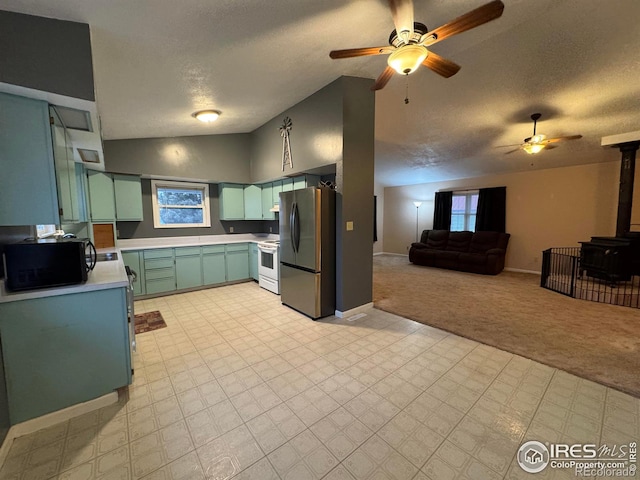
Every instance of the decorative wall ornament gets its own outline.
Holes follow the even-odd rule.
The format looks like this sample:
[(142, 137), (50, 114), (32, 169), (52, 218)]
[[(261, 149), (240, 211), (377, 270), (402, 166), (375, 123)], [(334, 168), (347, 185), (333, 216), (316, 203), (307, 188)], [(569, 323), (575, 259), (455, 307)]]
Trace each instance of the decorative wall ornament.
[(289, 117), (285, 117), (282, 124), (279, 128), (281, 137), (282, 137), (283, 141), (282, 145), (283, 149), (282, 158), (282, 171), (284, 171), (286, 165), (289, 165), (292, 170), (293, 168), (293, 163), (290, 144), (290, 132), (292, 128), (292, 122)]

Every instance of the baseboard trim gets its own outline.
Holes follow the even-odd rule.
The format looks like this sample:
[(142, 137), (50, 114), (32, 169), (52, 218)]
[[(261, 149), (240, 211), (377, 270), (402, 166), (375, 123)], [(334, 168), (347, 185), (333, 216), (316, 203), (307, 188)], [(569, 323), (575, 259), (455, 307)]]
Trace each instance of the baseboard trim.
[(37, 431), (104, 407), (117, 403), (118, 399), (118, 392), (114, 391), (95, 399), (68, 407), (60, 410), (13, 425), (9, 430), (0, 450), (0, 466), (3, 466), (14, 439)]
[(377, 252), (373, 253), (373, 256), (377, 256), (385, 254), (385, 252)]
[(391, 252), (382, 252), (378, 254), (381, 255), (388, 255), (395, 256), (408, 257), (408, 254), (395, 253)]
[(356, 314), (361, 313), (367, 311), (372, 308), (374, 305), (373, 301), (368, 303), (343, 312), (338, 310), (335, 311), (335, 316), (339, 318), (344, 318), (352, 316)]
[(521, 269), (507, 267), (503, 269), (506, 271), (520, 273), (526, 273), (530, 274), (541, 275), (541, 272), (539, 271), (535, 271), (531, 270)]

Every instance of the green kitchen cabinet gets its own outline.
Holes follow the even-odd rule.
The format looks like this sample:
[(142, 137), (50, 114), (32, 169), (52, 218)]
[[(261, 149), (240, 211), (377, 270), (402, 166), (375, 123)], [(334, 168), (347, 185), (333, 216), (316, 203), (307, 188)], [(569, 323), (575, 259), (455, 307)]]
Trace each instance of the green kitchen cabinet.
[(203, 281), (204, 285), (211, 285), (223, 283), (227, 281), (226, 272), (225, 247), (224, 245), (211, 245), (202, 247), (202, 261)]
[(132, 175), (112, 174), (115, 198), (116, 217), (117, 221), (143, 221), (143, 210), (141, 184), (141, 177)]
[(61, 223), (74, 223), (80, 221), (79, 203), (75, 162), (73, 158), (73, 148), (70, 135), (59, 116), (55, 107), (50, 106), (50, 118), (52, 134), (54, 165), (56, 176), (56, 183), (60, 220)]
[(172, 248), (166, 248), (162, 249), (154, 249), (144, 250), (144, 259), (145, 291), (147, 295), (162, 293), (176, 290), (175, 264), (174, 257), (174, 253)]
[(142, 251), (124, 251), (122, 254), (123, 263), (135, 272), (137, 277), (133, 285), (134, 291), (134, 296), (137, 296), (145, 294), (144, 275), (144, 271), (142, 267)]
[(277, 180), (279, 181), (274, 181), (272, 185), (272, 199), (274, 206), (277, 204), (279, 205), (280, 200), (279, 195), (283, 190), (283, 181), (281, 180)]
[(245, 218), (244, 197), (244, 185), (240, 184), (219, 184), (219, 196), (220, 218), (222, 220), (242, 220)]
[(226, 247), (226, 261), (227, 281), (233, 281), (242, 280), (250, 278), (249, 271), (249, 247), (247, 243), (240, 243), (238, 244), (228, 244)]
[(245, 185), (243, 193), (244, 197), (244, 220), (262, 220), (263, 216), (262, 201), (262, 195), (260, 185)]
[(80, 163), (75, 162), (75, 168), (76, 184), (78, 200), (78, 212), (79, 222), (87, 222), (89, 218), (87, 210), (86, 197), (86, 175), (84, 165)]
[(298, 176), (293, 178), (293, 189), (295, 190), (310, 187), (316, 187), (319, 185), (320, 177), (316, 175), (305, 174), (305, 175)]
[(0, 93), (0, 161), (2, 168), (0, 179), (0, 226), (21, 225), (60, 224), (59, 210), (53, 154), (53, 150), (48, 102)]
[(93, 222), (111, 222), (116, 220), (116, 212), (114, 192), (114, 183), (111, 175), (104, 172), (90, 170), (87, 172), (89, 195), (90, 217)]
[(251, 243), (249, 250), (249, 259), (250, 277), (257, 281), (259, 280), (259, 251), (258, 247), (256, 243)]
[(284, 178), (282, 181), (282, 192), (291, 191), (294, 189), (294, 182), (293, 178), (288, 177), (290, 178)]
[(176, 286), (178, 290), (188, 288), (198, 287), (203, 285), (201, 247), (184, 247), (175, 249), (175, 264)]
[(12, 425), (103, 396), (129, 384), (131, 380), (131, 362), (125, 287), (107, 289), (0, 303), (0, 328), (10, 416), (10, 421)]
[(273, 183), (268, 183), (261, 185), (262, 199), (262, 218), (266, 220), (275, 220), (275, 213), (269, 210), (274, 207), (273, 194)]

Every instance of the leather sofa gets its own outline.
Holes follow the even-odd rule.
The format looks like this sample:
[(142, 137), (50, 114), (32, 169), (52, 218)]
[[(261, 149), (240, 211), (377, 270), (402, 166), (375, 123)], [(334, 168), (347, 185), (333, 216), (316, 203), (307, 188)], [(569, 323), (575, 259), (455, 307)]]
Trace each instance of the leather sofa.
[(409, 260), (414, 264), (462, 271), (474, 273), (496, 275), (504, 269), (505, 256), (510, 234), (498, 232), (473, 232), (467, 231), (451, 232), (447, 230), (423, 230), (419, 243), (413, 243), (409, 252)]

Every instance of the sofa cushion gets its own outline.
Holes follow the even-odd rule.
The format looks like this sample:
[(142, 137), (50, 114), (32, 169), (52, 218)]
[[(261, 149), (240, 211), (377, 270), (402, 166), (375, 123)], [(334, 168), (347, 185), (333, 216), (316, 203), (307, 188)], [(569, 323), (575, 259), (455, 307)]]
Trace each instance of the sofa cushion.
[(459, 257), (460, 264), (475, 265), (482, 265), (486, 264), (487, 260), (487, 256), (483, 254), (473, 253), (461, 253)]
[(475, 233), (468, 231), (457, 231), (453, 232), (450, 232), (449, 237), (446, 248), (447, 251), (462, 252), (468, 252), (472, 238)]
[(443, 250), (446, 248), (450, 232), (447, 230), (430, 230), (427, 237), (426, 242), (421, 242), (427, 244), (428, 248), (438, 250)]
[(436, 267), (457, 270), (458, 268), (460, 252), (450, 251), (439, 251), (434, 253), (434, 264)]
[(500, 234), (499, 232), (475, 232), (471, 241), (469, 251), (471, 253), (486, 253), (487, 250), (498, 247), (497, 246)]

